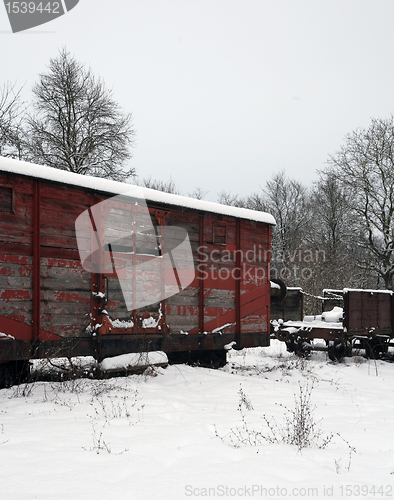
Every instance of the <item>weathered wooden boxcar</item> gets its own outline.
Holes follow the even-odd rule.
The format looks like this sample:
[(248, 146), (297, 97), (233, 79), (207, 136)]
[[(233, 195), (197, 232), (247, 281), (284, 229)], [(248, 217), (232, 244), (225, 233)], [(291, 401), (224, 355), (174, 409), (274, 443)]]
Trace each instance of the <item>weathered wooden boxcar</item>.
[(268, 345), (270, 309), (270, 231), (275, 221), (269, 214), (202, 201), (146, 189), (141, 200), (129, 184), (94, 178), (0, 157), (0, 363), (19, 363), (36, 357), (90, 355), (100, 359), (129, 352), (160, 350), (166, 352), (170, 360), (225, 360), (225, 346), (233, 342), (236, 348)]

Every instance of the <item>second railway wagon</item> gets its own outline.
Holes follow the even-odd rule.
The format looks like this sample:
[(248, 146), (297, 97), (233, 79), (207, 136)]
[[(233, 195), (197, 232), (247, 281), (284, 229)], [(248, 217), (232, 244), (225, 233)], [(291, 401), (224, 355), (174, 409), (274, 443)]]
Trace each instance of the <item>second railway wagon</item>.
[(2, 367), (17, 367), (31, 359), (52, 356), (94, 356), (99, 360), (124, 353), (159, 350), (166, 352), (170, 361), (197, 361), (224, 364), (227, 346), (238, 348), (269, 345), (270, 293), (270, 253), (271, 227), (276, 221), (268, 214), (179, 196), (99, 178), (94, 178), (6, 158), (0, 158), (0, 362)]
[[(301, 356), (307, 356), (312, 351), (326, 351), (331, 361), (340, 360), (345, 356), (351, 356), (353, 351), (365, 351), (365, 355), (369, 358), (376, 358), (387, 355), (390, 348), (394, 347), (394, 295), (392, 290), (352, 289), (346, 288), (342, 290), (327, 289), (323, 291), (323, 314), (304, 316), (306, 317), (294, 321), (285, 318), (284, 322), (274, 322), (273, 327), (276, 338), (286, 343), (288, 351), (296, 353)], [(323, 340), (324, 344), (319, 342), (315, 343), (316, 340)]]

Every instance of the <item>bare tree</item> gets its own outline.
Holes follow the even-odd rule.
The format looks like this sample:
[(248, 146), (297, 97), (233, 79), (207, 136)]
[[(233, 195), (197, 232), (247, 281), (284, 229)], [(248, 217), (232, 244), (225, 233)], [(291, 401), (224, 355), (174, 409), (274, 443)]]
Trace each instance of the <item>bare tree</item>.
[(357, 130), (347, 136), (345, 142), (340, 151), (330, 157), (329, 161), (333, 173), (342, 185), (348, 199), (352, 214), (357, 220), (359, 234), (356, 234), (361, 250), (356, 257), (361, 268), (373, 270), (378, 279), (382, 280), (386, 288), (392, 288), (394, 273), (394, 116), (392, 115), (387, 119), (373, 119), (369, 128)]
[(218, 195), (218, 203), (225, 205), (244, 208), (245, 206), (245, 200), (241, 198), (238, 194), (233, 194), (230, 192), (225, 191), (221, 191)]
[(102, 80), (95, 78), (90, 69), (87, 69), (64, 49), (56, 57), (50, 60), (48, 72), (41, 74), (38, 82), (33, 88), (33, 105), (34, 113), (29, 120), (29, 154), (32, 161), (76, 173), (122, 180), (135, 174), (134, 169), (123, 170), (125, 162), (131, 158), (130, 146), (134, 143), (134, 132), (131, 122), (131, 114), (124, 114), (120, 107), (113, 99), (111, 91), (107, 90)]
[(348, 197), (341, 183), (330, 172), (320, 171), (319, 179), (314, 185), (311, 195), (311, 208), (313, 215), (308, 226), (306, 237), (309, 247), (324, 257), (319, 262), (315, 272), (317, 289), (321, 291), (323, 288), (342, 289), (346, 287), (367, 287), (371, 285), (368, 274), (359, 268), (353, 256), (360, 255), (360, 248), (357, 243), (358, 234), (357, 223), (352, 212)]
[(25, 107), (21, 99), (21, 94), (22, 88), (16, 89), (14, 84), (6, 83), (0, 91), (0, 155), (3, 156), (22, 159), (23, 155), (23, 124)]
[(188, 193), (188, 196), (199, 200), (203, 200), (205, 197), (209, 192), (209, 191), (204, 190), (200, 187), (196, 187), (191, 193)]
[(248, 196), (247, 196), (245, 204), (246, 208), (247, 208), (258, 211), (267, 211), (267, 205), (265, 201), (264, 194), (262, 193), (255, 192)]
[(140, 186), (172, 194), (181, 194), (179, 189), (171, 178), (167, 181), (158, 180), (148, 177), (141, 180), (137, 180), (136, 184)]
[(277, 260), (277, 265), (282, 260), (282, 265), (286, 266), (288, 261), (296, 251), (300, 250), (305, 240), (305, 232), (311, 218), (309, 202), (309, 197), (307, 189), (301, 182), (288, 178), (283, 171), (274, 175), (272, 179), (267, 182), (263, 190), (264, 196), (264, 201), (262, 204), (264, 210), (272, 214), (276, 220), (277, 225), (273, 231), (273, 237), (272, 241), (273, 253)]

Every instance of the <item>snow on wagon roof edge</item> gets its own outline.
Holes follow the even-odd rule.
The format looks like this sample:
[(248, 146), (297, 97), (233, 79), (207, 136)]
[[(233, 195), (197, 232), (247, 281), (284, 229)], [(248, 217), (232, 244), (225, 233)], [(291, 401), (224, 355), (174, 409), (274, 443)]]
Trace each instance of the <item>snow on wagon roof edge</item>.
[[(102, 178), (87, 176), (45, 166), (0, 156), (0, 171), (8, 172), (76, 186), (117, 195), (124, 194), (133, 189), (135, 185)], [(169, 205), (181, 206), (187, 208), (201, 211), (208, 212), (266, 223), (272, 225), (277, 225), (273, 216), (265, 212), (256, 211), (244, 208), (222, 205), (218, 203), (186, 197), (181, 195), (171, 194), (148, 188), (142, 188), (146, 200)]]

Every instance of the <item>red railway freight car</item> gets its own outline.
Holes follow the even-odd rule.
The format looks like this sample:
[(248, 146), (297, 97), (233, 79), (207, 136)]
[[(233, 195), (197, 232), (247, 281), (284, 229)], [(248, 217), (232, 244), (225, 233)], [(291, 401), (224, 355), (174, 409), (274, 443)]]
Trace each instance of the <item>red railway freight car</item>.
[(29, 359), (57, 356), (94, 356), (99, 360), (124, 353), (159, 350), (167, 353), (170, 362), (193, 360), (225, 363), (225, 348), (232, 343), (237, 348), (269, 345), (270, 291), (270, 233), (275, 221), (269, 214), (197, 200), (99, 178), (94, 178), (0, 157), (0, 363), (5, 367), (18, 369)]

